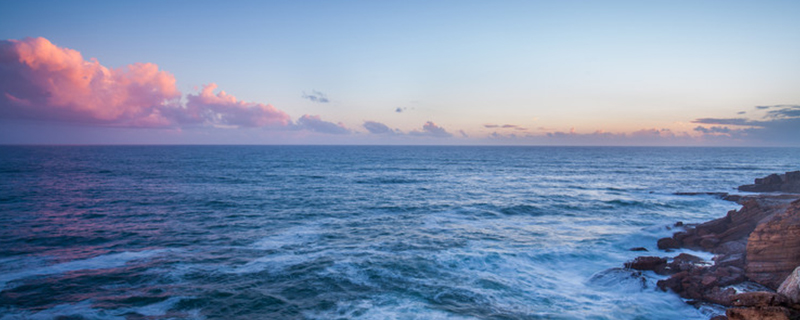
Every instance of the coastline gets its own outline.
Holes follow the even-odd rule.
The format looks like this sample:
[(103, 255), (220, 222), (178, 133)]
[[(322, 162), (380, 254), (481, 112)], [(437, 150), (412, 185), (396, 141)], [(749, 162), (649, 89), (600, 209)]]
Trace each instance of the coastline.
[[(773, 174), (764, 178), (756, 179), (754, 184), (739, 186), (740, 191), (761, 193), (750, 195), (733, 195), (714, 193), (713, 195), (743, 205), (739, 210), (731, 210), (723, 217), (699, 224), (685, 225), (679, 221), (674, 226), (681, 229), (670, 237), (659, 239), (657, 243), (659, 249), (666, 253), (676, 249), (688, 249), (712, 253), (715, 257), (709, 262), (685, 252), (673, 257), (657, 256), (640, 256), (623, 264), (627, 270), (651, 271), (669, 278), (658, 281), (657, 285), (660, 290), (673, 292), (692, 305), (715, 304), (726, 308), (726, 315), (714, 316), (712, 320), (731, 319), (800, 319), (800, 170), (779, 175)], [(679, 195), (693, 195), (688, 192)]]

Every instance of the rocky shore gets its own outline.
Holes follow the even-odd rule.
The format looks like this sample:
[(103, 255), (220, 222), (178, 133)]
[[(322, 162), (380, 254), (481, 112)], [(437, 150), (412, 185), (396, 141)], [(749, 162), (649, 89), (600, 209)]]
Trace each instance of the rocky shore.
[(649, 270), (661, 275), (670, 275), (667, 279), (658, 281), (658, 286), (661, 290), (674, 292), (692, 304), (714, 303), (727, 308), (725, 316), (718, 316), (711, 319), (800, 319), (800, 171), (775, 174), (755, 180), (755, 184), (739, 186), (739, 191), (771, 193), (741, 196), (717, 195), (725, 199), (738, 202), (742, 208), (728, 212), (726, 216), (697, 225), (688, 225), (678, 222), (675, 226), (684, 229), (658, 241), (658, 248), (667, 252), (681, 248), (705, 251), (715, 254), (713, 261), (707, 262), (698, 257), (684, 253), (673, 257), (651, 256), (641, 256), (624, 264), (626, 268), (636, 270)]

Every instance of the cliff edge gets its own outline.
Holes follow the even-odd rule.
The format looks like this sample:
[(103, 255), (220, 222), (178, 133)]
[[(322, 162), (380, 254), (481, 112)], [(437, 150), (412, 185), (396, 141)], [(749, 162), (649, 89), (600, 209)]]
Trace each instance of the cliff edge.
[[(713, 319), (800, 319), (800, 170), (779, 175), (775, 174), (755, 180), (755, 184), (738, 187), (743, 191), (772, 193), (735, 197), (743, 208), (729, 211), (726, 216), (700, 224), (684, 226), (684, 230), (658, 241), (658, 248), (668, 252), (674, 249), (685, 248), (715, 253), (714, 264), (705, 263), (701, 259), (684, 253), (673, 258), (657, 257), (640, 257), (625, 264), (626, 269), (649, 270), (671, 277), (657, 282), (660, 289), (673, 291), (691, 303), (713, 303), (727, 307), (726, 316), (720, 316)], [(744, 291), (743, 287), (761, 287), (756, 291)], [(749, 283), (758, 285), (743, 286)]]

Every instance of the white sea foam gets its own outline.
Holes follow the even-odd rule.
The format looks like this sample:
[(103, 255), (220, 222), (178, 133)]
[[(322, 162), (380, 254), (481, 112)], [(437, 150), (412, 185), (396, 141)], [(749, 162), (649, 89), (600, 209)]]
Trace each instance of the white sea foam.
[(155, 250), (148, 250), (133, 252), (123, 252), (103, 255), (87, 259), (77, 260), (46, 266), (36, 267), (28, 269), (24, 269), (0, 275), (0, 290), (6, 290), (10, 282), (35, 276), (45, 276), (80, 270), (92, 270), (114, 268), (122, 266), (131, 261), (150, 258), (168, 250), (165, 249), (157, 249)]
[(312, 225), (303, 225), (291, 227), (273, 235), (268, 236), (261, 239), (252, 244), (251, 247), (266, 250), (277, 250), (284, 249), (288, 247), (299, 246), (312, 242), (318, 239), (320, 235), (321, 229), (317, 223)]
[(291, 227), (269, 236), (260, 239), (248, 247), (268, 251), (267, 255), (259, 257), (241, 266), (223, 270), (224, 272), (233, 273), (254, 273), (266, 270), (281, 270), (287, 267), (305, 262), (317, 258), (323, 254), (319, 252), (297, 252), (312, 247), (314, 242), (318, 241), (322, 229), (319, 224), (310, 224)]
[(440, 310), (432, 309), (428, 304), (421, 302), (408, 299), (385, 295), (379, 295), (370, 300), (363, 300), (344, 302), (338, 302), (334, 310), (323, 312), (304, 312), (304, 317), (310, 319), (339, 319), (343, 318), (350, 319), (403, 319), (414, 320), (418, 319), (447, 320), (475, 319), (471, 317), (460, 316)]

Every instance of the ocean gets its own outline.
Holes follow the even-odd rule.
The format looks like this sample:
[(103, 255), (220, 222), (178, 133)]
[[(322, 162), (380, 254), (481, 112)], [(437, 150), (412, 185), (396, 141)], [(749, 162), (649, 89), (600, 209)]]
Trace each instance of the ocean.
[[(721, 311), (712, 306), (693, 306), (655, 286), (660, 276), (647, 272), (639, 274), (621, 269), (623, 263), (640, 255), (670, 255), (655, 248), (656, 239), (672, 234), (674, 222), (696, 223), (723, 216), (739, 205), (708, 195), (675, 195), (679, 192), (735, 192), (735, 187), (768, 174), (800, 169), (800, 148), (521, 147), (347, 146), (2, 146), (0, 152), (0, 319), (399, 319), (706, 319)], [(646, 247), (650, 252), (629, 251), (634, 247)]]

